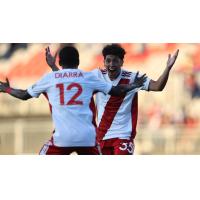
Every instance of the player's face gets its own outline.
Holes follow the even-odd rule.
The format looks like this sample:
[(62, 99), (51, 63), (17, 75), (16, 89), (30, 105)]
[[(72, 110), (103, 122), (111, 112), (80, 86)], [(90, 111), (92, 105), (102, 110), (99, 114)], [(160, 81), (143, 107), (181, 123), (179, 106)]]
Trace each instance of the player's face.
[(107, 70), (108, 70), (108, 74), (111, 79), (114, 79), (118, 77), (121, 71), (121, 68), (123, 64), (123, 60), (121, 60), (118, 56), (112, 55), (107, 55), (105, 59), (104, 60), (104, 64)]

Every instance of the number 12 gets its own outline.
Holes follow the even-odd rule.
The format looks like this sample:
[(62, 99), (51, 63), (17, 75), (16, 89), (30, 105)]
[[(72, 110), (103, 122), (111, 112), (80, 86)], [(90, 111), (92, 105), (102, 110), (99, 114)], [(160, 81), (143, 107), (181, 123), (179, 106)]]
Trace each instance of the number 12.
[[(67, 105), (83, 105), (83, 102), (79, 100), (76, 100), (81, 94), (83, 90), (80, 84), (76, 83), (72, 83), (68, 85), (66, 89), (67, 90), (71, 90), (72, 88), (76, 88), (78, 89), (76, 93), (72, 97), (66, 104)], [(57, 88), (60, 90), (60, 105), (65, 105), (64, 100), (64, 84), (57, 84), (56, 87)]]

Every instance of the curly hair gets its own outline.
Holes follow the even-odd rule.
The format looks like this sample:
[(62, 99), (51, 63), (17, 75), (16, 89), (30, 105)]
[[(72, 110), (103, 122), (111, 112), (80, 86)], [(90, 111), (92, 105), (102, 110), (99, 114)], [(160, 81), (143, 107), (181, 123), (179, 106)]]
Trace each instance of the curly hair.
[(118, 44), (110, 44), (112, 45), (108, 45), (103, 48), (102, 53), (104, 57), (104, 59), (105, 59), (107, 55), (113, 55), (117, 56), (121, 59), (123, 60), (124, 59), (124, 55), (126, 54), (125, 50)]

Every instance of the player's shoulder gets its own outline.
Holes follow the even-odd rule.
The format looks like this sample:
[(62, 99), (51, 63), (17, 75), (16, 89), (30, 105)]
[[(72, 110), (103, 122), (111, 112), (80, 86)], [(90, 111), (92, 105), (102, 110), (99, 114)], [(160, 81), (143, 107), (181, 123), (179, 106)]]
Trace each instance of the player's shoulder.
[(130, 79), (132, 76), (133, 74), (134, 73), (125, 69), (122, 69), (121, 77), (123, 78)]
[(134, 81), (137, 74), (138, 72), (139, 74), (140, 75), (141, 75), (139, 71), (129, 71), (125, 69), (122, 69), (121, 77), (125, 79), (129, 79), (133, 81)]
[(107, 70), (105, 69), (101, 69), (100, 67), (98, 68), (97, 68), (91, 71), (93, 73), (98, 75), (101, 74), (106, 74), (107, 72)]
[(54, 75), (53, 76), (54, 72), (47, 72), (49, 73), (45, 73), (42, 77), (41, 79), (51, 79)]
[(99, 68), (97, 68), (91, 71), (93, 75), (94, 75), (100, 79), (104, 79), (104, 74), (105, 76), (107, 72), (105, 71), (107, 70), (103, 70)]
[(92, 73), (94, 75), (98, 75), (99, 71), (99, 69), (97, 68), (95, 69), (94, 69), (91, 71), (89, 72)]
[(98, 76), (96, 69), (88, 72), (83, 71), (84, 79), (91, 80), (96, 79)]

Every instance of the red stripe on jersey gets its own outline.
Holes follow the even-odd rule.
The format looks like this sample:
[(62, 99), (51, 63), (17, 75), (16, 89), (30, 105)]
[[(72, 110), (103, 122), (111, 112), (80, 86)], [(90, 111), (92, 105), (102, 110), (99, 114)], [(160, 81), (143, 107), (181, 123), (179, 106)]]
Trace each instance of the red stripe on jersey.
[(137, 131), (136, 130), (138, 115), (138, 93), (136, 93), (133, 99), (132, 104), (131, 112), (132, 122), (132, 128), (131, 139), (134, 139), (136, 135)]
[(96, 121), (96, 108), (94, 100), (94, 96), (93, 98), (92, 96), (91, 101), (89, 106), (93, 114), (93, 118), (92, 122), (96, 129), (97, 126)]
[[(110, 127), (114, 119), (126, 95), (124, 95), (120, 97), (112, 96), (111, 96), (107, 103), (99, 125), (97, 129), (97, 136), (98, 140), (102, 140), (105, 135)], [(129, 84), (130, 79), (121, 79), (118, 84), (118, 85), (123, 84)]]
[(43, 92), (43, 94), (46, 98), (47, 99), (49, 104), (49, 108), (52, 115), (52, 106), (49, 102), (49, 100), (48, 96), (46, 92)]

